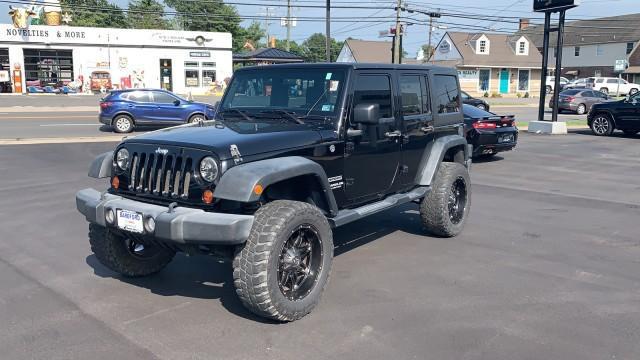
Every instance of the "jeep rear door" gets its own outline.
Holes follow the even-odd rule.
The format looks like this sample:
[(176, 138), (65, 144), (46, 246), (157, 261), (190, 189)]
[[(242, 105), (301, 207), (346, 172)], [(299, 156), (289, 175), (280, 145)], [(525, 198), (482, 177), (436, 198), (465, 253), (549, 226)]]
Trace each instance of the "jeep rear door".
[(403, 187), (410, 187), (414, 184), (420, 162), (427, 148), (434, 141), (434, 127), (427, 81), (425, 74), (404, 72), (400, 74), (398, 83), (399, 87), (403, 134), (401, 163), (398, 186)]
[(400, 162), (400, 151), (402, 143), (402, 138), (398, 123), (398, 113), (395, 98), (395, 89), (392, 71), (374, 70), (360, 70), (355, 73), (355, 78), (352, 84), (353, 98), (350, 108), (349, 122), (353, 115), (353, 107), (359, 104), (379, 104), (381, 120), (378, 125), (349, 124), (349, 128), (362, 132), (355, 136), (348, 136), (346, 145), (344, 167), (344, 175), (346, 186), (345, 193), (349, 204), (358, 204), (383, 197), (392, 188)]

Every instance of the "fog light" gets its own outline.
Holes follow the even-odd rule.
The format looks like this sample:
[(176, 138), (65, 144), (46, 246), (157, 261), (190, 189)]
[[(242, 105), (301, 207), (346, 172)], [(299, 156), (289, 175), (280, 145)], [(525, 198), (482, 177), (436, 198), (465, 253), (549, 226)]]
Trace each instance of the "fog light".
[(149, 233), (153, 233), (155, 230), (155, 220), (151, 217), (147, 217), (144, 222), (144, 226), (145, 230)]
[(105, 219), (108, 224), (113, 225), (115, 221), (115, 214), (113, 210), (114, 209), (108, 209), (105, 213)]

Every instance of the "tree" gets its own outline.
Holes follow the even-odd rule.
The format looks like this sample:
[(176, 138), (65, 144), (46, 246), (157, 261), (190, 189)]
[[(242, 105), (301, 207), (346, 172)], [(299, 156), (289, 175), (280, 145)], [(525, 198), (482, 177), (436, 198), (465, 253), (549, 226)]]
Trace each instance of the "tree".
[[(290, 48), (289, 52), (302, 57), (304, 58), (305, 56), (305, 49), (299, 44), (292, 40), (290, 42)], [(286, 50), (286, 40), (282, 40), (278, 39), (277, 41), (276, 39), (276, 48), (287, 51)]]
[(165, 0), (166, 5), (174, 9), (178, 14), (177, 16), (184, 30), (195, 31), (228, 32), (232, 34), (234, 50), (241, 49), (244, 44), (242, 35), (244, 30), (240, 25), (240, 18), (235, 7), (227, 5), (219, 0), (195, 1), (171, 0)]
[(133, 0), (129, 2), (127, 18), (128, 23), (130, 28), (147, 29), (166, 29), (170, 28), (170, 25), (164, 17), (164, 10), (162, 5), (155, 0)]
[(61, 0), (62, 13), (69, 12), (72, 16), (72, 21), (70, 25), (76, 26), (126, 28), (128, 24), (125, 14), (120, 7), (105, 0)]
[[(320, 33), (313, 34), (302, 43), (302, 48), (304, 52), (305, 60), (309, 62), (326, 62), (326, 38), (324, 34)], [(331, 57), (331, 61), (335, 61), (342, 47), (343, 42), (337, 42), (335, 39), (331, 38), (331, 47), (330, 51)]]
[(432, 46), (428, 44), (425, 44), (421, 47), (424, 53), (424, 62), (429, 61), (429, 57), (433, 54), (433, 50), (434, 50), (433, 46)]
[(242, 51), (245, 44), (250, 43), (255, 49), (265, 46), (260, 40), (264, 37), (266, 33), (259, 23), (254, 21), (246, 28), (242, 28), (237, 36), (241, 39), (236, 43), (239, 44), (241, 48), (234, 48), (235, 51)]

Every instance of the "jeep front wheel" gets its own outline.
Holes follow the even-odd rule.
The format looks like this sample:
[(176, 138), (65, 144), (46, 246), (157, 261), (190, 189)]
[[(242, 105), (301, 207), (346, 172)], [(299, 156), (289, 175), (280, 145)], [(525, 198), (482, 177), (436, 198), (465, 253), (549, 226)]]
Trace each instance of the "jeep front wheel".
[(301, 318), (310, 312), (317, 305), (329, 278), (333, 255), (332, 231), (325, 216), (317, 207), (302, 202), (278, 200), (262, 206), (256, 213), (252, 229), (246, 243), (237, 252), (233, 262), (233, 275), (236, 292), (244, 306), (257, 315), (281, 321), (293, 321)]
[(423, 199), (420, 205), (420, 212), (423, 223), (427, 230), (436, 236), (447, 237), (453, 237), (459, 234), (463, 229), (470, 208), (471, 196), (470, 178), (467, 170), (461, 163), (456, 163), (442, 162), (440, 166), (430, 193)]
[(92, 250), (97, 258), (103, 265), (112, 270), (127, 277), (138, 277), (147, 276), (158, 272), (168, 265), (175, 255), (174, 251), (157, 245), (147, 244), (125, 235), (118, 234), (104, 227), (94, 224), (90, 224), (89, 229), (89, 239)]

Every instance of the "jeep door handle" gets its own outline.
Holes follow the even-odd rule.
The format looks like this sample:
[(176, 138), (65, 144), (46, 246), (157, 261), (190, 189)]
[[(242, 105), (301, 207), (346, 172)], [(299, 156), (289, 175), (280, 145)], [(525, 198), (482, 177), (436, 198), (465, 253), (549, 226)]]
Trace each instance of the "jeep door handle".
[(424, 126), (420, 128), (421, 131), (425, 133), (429, 133), (434, 132), (434, 127), (432, 126)]
[(385, 137), (390, 138), (397, 138), (403, 136), (401, 132), (399, 130), (395, 130), (395, 131), (385, 133)]

